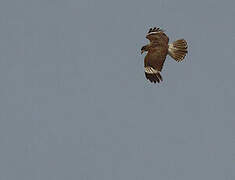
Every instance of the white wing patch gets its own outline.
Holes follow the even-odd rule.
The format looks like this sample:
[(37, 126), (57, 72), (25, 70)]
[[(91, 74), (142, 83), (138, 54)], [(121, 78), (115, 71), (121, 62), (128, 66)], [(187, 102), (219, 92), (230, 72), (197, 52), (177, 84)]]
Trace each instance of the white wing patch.
[(152, 67), (148, 66), (146, 67), (145, 68), (145, 72), (149, 74), (156, 74), (160, 72)]
[(156, 32), (151, 32), (146, 35), (157, 34), (161, 33), (161, 31), (160, 31)]

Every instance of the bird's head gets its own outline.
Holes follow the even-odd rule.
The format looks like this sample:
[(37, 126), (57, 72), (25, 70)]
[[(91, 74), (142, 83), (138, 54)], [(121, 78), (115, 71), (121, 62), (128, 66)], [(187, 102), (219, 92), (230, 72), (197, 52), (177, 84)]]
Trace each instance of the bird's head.
[(148, 51), (148, 47), (149, 49), (148, 45), (146, 45), (142, 47), (141, 50), (141, 54), (142, 54), (146, 51)]

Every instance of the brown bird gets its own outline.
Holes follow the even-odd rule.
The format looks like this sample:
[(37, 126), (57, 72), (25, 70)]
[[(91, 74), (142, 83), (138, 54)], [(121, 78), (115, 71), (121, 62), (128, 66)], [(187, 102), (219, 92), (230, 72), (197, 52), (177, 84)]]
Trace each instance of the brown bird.
[(151, 42), (141, 48), (141, 54), (146, 51), (147, 51), (147, 55), (145, 56), (144, 63), (145, 75), (147, 79), (154, 83), (158, 82), (158, 83), (163, 80), (161, 75), (160, 73), (162, 69), (167, 55), (169, 54), (172, 58), (178, 62), (182, 61), (186, 55), (188, 51), (187, 50), (187, 42), (183, 39), (178, 40), (173, 42), (173, 43), (168, 44), (169, 40), (169, 39), (162, 29), (154, 27), (155, 28), (150, 28), (148, 34), (147, 32), (146, 38)]

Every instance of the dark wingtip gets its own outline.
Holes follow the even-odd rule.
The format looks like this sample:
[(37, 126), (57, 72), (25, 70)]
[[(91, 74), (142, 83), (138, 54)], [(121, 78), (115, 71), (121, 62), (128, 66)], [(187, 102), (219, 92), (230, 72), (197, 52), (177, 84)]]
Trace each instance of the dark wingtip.
[(162, 77), (160, 73), (154, 74), (149, 74), (145, 72), (145, 75), (147, 79), (151, 82), (157, 83), (156, 82), (160, 83), (160, 81), (163, 81)]
[(152, 32), (153, 30), (154, 29), (150, 28), (148, 33)]
[(154, 32), (158, 32), (158, 31), (162, 32), (166, 31), (160, 28), (154, 27), (155, 28), (150, 28), (148, 32), (149, 33)]

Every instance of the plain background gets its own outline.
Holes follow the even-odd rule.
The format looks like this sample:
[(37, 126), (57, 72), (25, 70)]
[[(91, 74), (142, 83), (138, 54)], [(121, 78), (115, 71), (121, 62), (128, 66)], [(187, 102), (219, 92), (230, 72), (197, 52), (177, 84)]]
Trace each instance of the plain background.
[[(235, 0), (229, 0), (88, 0), (0, 0), (0, 7), (0, 180), (159, 180), (235, 180), (235, 61), (234, 57), (235, 49)], [(189, 52), (184, 62), (178, 63), (167, 57), (162, 74), (164, 81), (160, 84), (151, 84), (144, 78), (143, 63), (144, 55), (140, 55), (140, 48), (148, 42), (145, 38), (146, 33), (151, 26), (164, 28), (171, 41), (184, 37), (189, 43)]]

